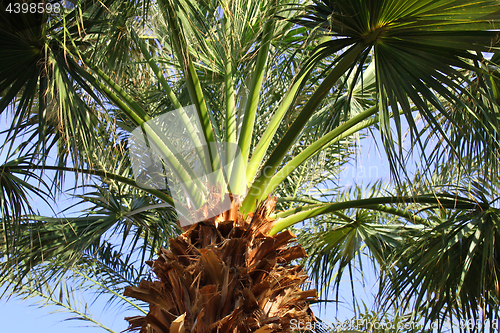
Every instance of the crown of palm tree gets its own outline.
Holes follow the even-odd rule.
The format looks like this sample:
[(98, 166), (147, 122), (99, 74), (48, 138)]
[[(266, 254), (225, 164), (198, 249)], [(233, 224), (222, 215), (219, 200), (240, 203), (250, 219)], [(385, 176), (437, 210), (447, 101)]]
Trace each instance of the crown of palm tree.
[[(180, 231), (174, 223), (180, 217), (171, 207), (212, 205), (209, 193), (242, 194), (240, 212), (244, 221), (271, 195), (278, 198), (269, 237), (298, 224), (298, 238), (310, 255), (306, 262), (316, 282), (322, 287), (333, 281), (338, 285), (345, 269), (356, 267), (356, 257), (366, 247), (388, 281), (379, 296), (403, 307), (404, 311), (423, 311), (427, 319), (481, 315), (493, 319), (499, 295), (496, 256), (497, 210), (491, 207), (497, 195), (498, 153), (498, 80), (497, 29), (500, 7), (496, 1), (426, 0), (205, 1), (163, 0), (156, 2), (79, 1), (60, 13), (8, 13), (4, 4), (0, 16), (0, 111), (10, 117), (1, 151), (7, 158), (0, 171), (0, 203), (2, 218), (2, 282), (23, 293), (22, 284), (39, 286), (42, 294), (51, 295), (60, 278), (79, 271), (114, 294), (125, 285), (137, 284), (144, 276), (146, 268), (137, 266)], [(367, 135), (372, 128), (378, 130), (397, 186), (385, 192), (375, 184), (367, 197), (334, 187), (336, 174), (353, 156), (356, 135)], [(64, 176), (72, 173), (81, 178), (82, 191), (76, 196), (91, 207), (79, 217), (41, 216), (32, 202), (34, 195), (52, 204), (64, 183)], [(161, 158), (159, 180), (176, 181), (183, 186), (143, 186), (131, 160), (135, 153), (127, 139), (136, 127)], [(184, 155), (178, 153), (179, 145), (157, 121), (175, 109), (192, 146)], [(409, 126), (410, 151), (420, 151), (422, 158), (417, 175), (412, 180), (404, 168), (407, 157), (403, 143), (404, 122)], [(215, 190), (200, 183), (199, 170), (215, 172)], [(195, 130), (186, 110), (191, 104), (199, 125)], [(320, 198), (310, 195), (314, 188), (326, 193)], [(122, 249), (131, 243), (130, 254), (124, 255)], [(192, 164), (191, 156), (197, 156), (200, 164)], [(425, 299), (435, 294), (435, 302)]]

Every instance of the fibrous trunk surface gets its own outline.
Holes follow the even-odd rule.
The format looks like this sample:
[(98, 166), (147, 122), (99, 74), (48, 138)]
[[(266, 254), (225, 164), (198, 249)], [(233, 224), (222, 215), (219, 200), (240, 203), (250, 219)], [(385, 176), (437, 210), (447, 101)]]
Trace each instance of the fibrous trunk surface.
[(190, 226), (188, 230), (176, 238), (170, 240), (170, 249), (160, 249), (157, 260), (148, 263), (157, 277), (155, 281), (142, 281), (138, 287), (127, 287), (124, 294), (149, 303), (151, 311), (145, 316), (128, 317), (129, 330), (138, 330), (142, 333), (223, 332), (290, 332), (293, 322), (311, 322), (316, 319), (307, 305), (317, 297), (316, 290), (303, 291), (300, 287), (308, 278), (301, 266), (289, 264), (293, 260), (307, 255), (300, 245), (288, 246), (289, 242), (296, 237), (289, 230), (272, 236), (267, 236), (273, 221), (267, 216), (274, 209), (275, 199), (268, 199), (254, 214), (250, 214), (245, 221), (238, 212), (238, 204), (233, 204), (232, 209), (216, 217)]

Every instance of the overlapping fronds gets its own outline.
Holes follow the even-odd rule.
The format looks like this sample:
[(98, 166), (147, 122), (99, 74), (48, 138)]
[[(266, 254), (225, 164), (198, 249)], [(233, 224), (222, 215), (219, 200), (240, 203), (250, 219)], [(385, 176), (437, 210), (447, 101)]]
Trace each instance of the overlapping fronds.
[[(497, 121), (495, 116), (491, 117), (491, 99), (482, 97), (490, 95), (490, 91), (478, 91), (472, 93), (465, 88), (470, 85), (484, 87), (490, 84), (489, 75), (483, 76), (483, 53), (495, 51), (495, 44), (498, 39), (495, 23), (499, 17), (498, 3), (489, 0), (472, 2), (463, 0), (433, 1), (352, 1), (318, 0), (307, 6), (305, 14), (295, 21), (299, 24), (320, 31), (320, 35), (327, 36), (318, 47), (317, 55), (309, 60), (317, 63), (337, 53), (340, 57), (332, 64), (338, 67), (337, 62), (349, 53), (344, 50), (360, 45), (364, 46), (356, 52), (361, 60), (370, 49), (375, 59), (377, 94), (381, 132), (385, 149), (389, 156), (393, 170), (402, 160), (396, 161), (394, 153), (403, 154), (395, 148), (401, 147), (402, 135), (402, 123), (399, 115), (390, 116), (392, 112), (402, 109), (411, 131), (411, 141), (422, 147), (417, 124), (411, 110), (418, 109), (423, 119), (456, 153), (460, 145), (450, 132), (445, 130), (438, 119), (446, 119), (453, 127), (453, 133), (461, 132), (461, 124), (456, 118), (460, 115), (452, 110), (459, 108), (464, 118), (473, 119), (478, 125), (473, 128), (496, 137)], [(394, 146), (389, 119), (393, 119), (399, 144)], [(462, 96), (474, 103), (464, 107)], [(462, 70), (470, 71), (476, 75), (470, 76)], [(359, 75), (361, 69), (354, 70)], [(467, 123), (471, 129), (473, 123)]]
[[(481, 170), (462, 170), (456, 163), (452, 168), (447, 164), (436, 169), (431, 182), (417, 182), (421, 185), (412, 189), (419, 191), (432, 191), (444, 193), (459, 193), (475, 198), (481, 205), (475, 209), (451, 211), (438, 206), (428, 208), (423, 212), (428, 224), (419, 233), (403, 239), (401, 245), (390, 255), (391, 268), (383, 280), (386, 284), (383, 290), (388, 297), (382, 302), (387, 307), (387, 303), (398, 297), (405, 311), (412, 309), (423, 314), (426, 322), (450, 320), (472, 320), (476, 323), (493, 322), (497, 317), (499, 293), (498, 231), (499, 213), (495, 203), (498, 199), (496, 185), (481, 181)], [(480, 331), (489, 328), (477, 326), (473, 329)]]

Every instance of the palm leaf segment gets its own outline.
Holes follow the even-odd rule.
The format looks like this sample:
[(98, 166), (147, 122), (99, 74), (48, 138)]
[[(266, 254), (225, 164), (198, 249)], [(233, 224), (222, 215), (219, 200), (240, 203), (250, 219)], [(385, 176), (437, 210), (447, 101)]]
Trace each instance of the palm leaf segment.
[[(397, 163), (394, 157), (395, 147), (393, 143), (389, 119), (393, 119), (401, 148), (402, 131), (400, 115), (391, 113), (402, 109), (412, 132), (412, 140), (420, 144), (417, 126), (411, 112), (418, 109), (428, 124), (438, 132), (451, 147), (457, 148), (459, 144), (451, 144), (447, 133), (443, 133), (436, 119), (435, 109), (456, 126), (453, 130), (458, 131), (459, 127), (451, 110), (444, 105), (449, 101), (455, 106), (464, 104), (457, 96), (467, 94), (464, 82), (470, 82), (463, 74), (463, 70), (471, 70), (475, 73), (482, 73), (479, 63), (482, 59), (481, 52), (493, 52), (497, 33), (490, 24), (499, 18), (498, 4), (493, 1), (363, 1), (315, 1), (306, 10), (306, 14), (296, 22), (312, 29), (317, 29), (332, 40), (321, 43), (311, 62), (318, 62), (334, 54), (341, 52), (332, 66), (339, 67), (344, 57), (351, 56), (362, 61), (371, 52), (376, 64), (377, 99), (380, 127), (385, 148), (394, 167)], [(489, 135), (495, 134), (498, 127), (496, 117), (491, 118), (488, 104), (470, 96), (479, 110), (474, 112), (472, 108), (461, 109), (475, 119), (487, 118), (477, 128), (487, 127)], [(361, 68), (355, 70), (353, 65), (350, 69), (359, 77)], [(286, 148), (286, 139), (279, 148)], [(348, 47), (353, 52), (343, 52)], [(312, 98), (310, 103), (317, 103)]]
[[(102, 117), (92, 105), (100, 105), (100, 99), (93, 88), (91, 77), (68, 50), (89, 45), (83, 39), (80, 31), (82, 22), (76, 11), (63, 15), (64, 8), (60, 5), (60, 12), (15, 14), (6, 12), (6, 3), (1, 5), (0, 43), (5, 46), (0, 51), (0, 55), (4, 62), (0, 71), (0, 114), (10, 106), (14, 111), (13, 124), (8, 131), (8, 142), (13, 141), (23, 135), (30, 135), (24, 139), (32, 143), (24, 150), (29, 150), (43, 163), (51, 149), (56, 149), (58, 161), (64, 165), (70, 145), (75, 145), (82, 148), (80, 152), (72, 151), (73, 165), (83, 166), (85, 153), (92, 146), (97, 147), (98, 141), (93, 134), (97, 125)], [(81, 7), (87, 9), (88, 4), (83, 2)], [(93, 17), (96, 12), (90, 11), (88, 16)], [(67, 21), (63, 24), (62, 16)], [(88, 30), (94, 28), (87, 25)]]
[[(238, 146), (234, 143), (206, 143), (202, 134), (202, 128), (193, 105), (169, 112), (150, 121), (152, 127), (163, 133), (168, 138), (169, 152), (173, 155), (165, 156), (156, 146), (150, 147), (151, 138), (138, 128), (133, 131), (129, 140), (131, 152), (131, 160), (136, 182), (143, 187), (150, 187), (163, 190), (168, 189), (175, 203), (181, 226), (189, 225), (216, 216), (231, 208), (231, 198), (235, 199), (246, 194), (237, 192), (236, 178), (230, 178), (230, 172), (235, 164), (242, 164), (242, 157)], [(187, 171), (190, 177), (187, 182), (181, 183), (178, 168), (179, 164)], [(212, 160), (223, 167), (212, 170)], [(166, 162), (167, 167), (163, 168), (162, 161)], [(193, 188), (197, 189), (194, 193), (189, 190)], [(228, 164), (223, 165), (224, 161)]]

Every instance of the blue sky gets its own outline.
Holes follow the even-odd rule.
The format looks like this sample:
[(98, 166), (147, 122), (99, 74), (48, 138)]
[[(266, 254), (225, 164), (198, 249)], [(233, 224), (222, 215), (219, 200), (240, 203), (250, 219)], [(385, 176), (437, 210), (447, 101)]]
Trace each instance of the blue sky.
[[(53, 333), (74, 332), (107, 332), (100, 328), (82, 327), (86, 323), (74, 321), (62, 321), (68, 318), (68, 314), (58, 313), (51, 313), (59, 309), (56, 307), (45, 307), (39, 308), (35, 306), (31, 306), (27, 303), (15, 299), (11, 299), (7, 301), (0, 299), (0, 317), (2, 320), (2, 330), (5, 332), (17, 332), (21, 333), (34, 332), (49, 332)], [(127, 325), (120, 325), (116, 324), (117, 329), (121, 327), (118, 331), (125, 329)]]

